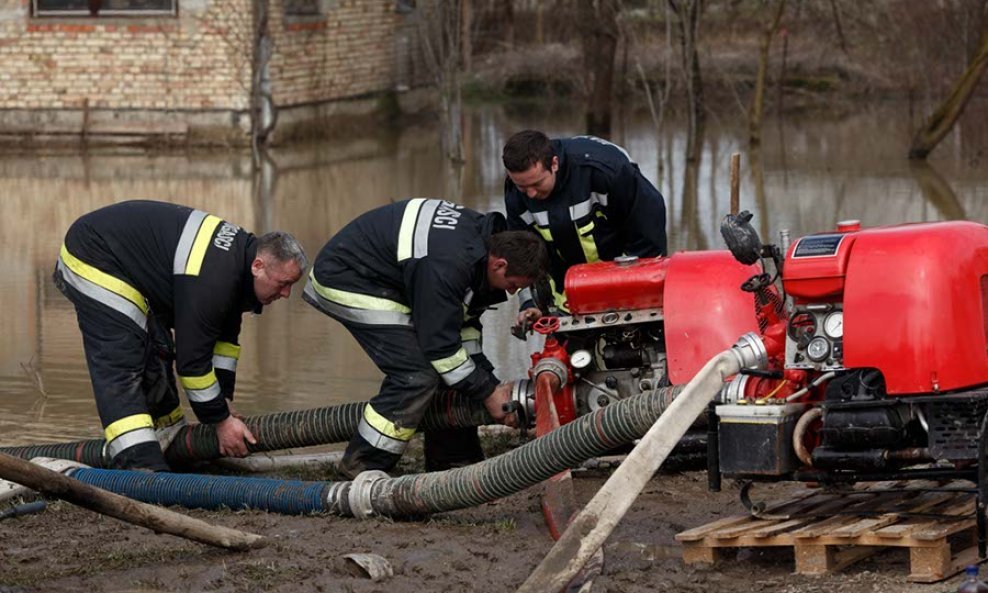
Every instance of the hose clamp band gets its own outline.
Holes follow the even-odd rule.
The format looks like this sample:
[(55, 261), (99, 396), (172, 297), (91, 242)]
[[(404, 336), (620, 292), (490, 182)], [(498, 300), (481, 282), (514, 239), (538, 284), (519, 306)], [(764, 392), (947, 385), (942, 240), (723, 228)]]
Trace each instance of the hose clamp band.
[(358, 474), (356, 478), (352, 481), (348, 494), (348, 502), (351, 512), (355, 518), (363, 519), (371, 517), (375, 514), (372, 503), (371, 495), (373, 486), (378, 481), (389, 478), (388, 474), (380, 470), (368, 470)]
[(768, 353), (760, 337), (755, 332), (748, 332), (740, 337), (737, 343), (732, 347), (732, 351), (740, 364), (741, 368), (765, 369), (768, 365)]
[(749, 375), (737, 374), (734, 378), (723, 387), (718, 395), (718, 404), (734, 404), (743, 399), (744, 399), (747, 384), (749, 380)]
[(569, 374), (567, 366), (564, 362), (552, 357), (545, 357), (538, 361), (534, 367), (532, 375), (536, 377), (543, 372), (550, 372), (558, 378), (561, 386), (567, 383)]
[(528, 379), (519, 379), (513, 383), (512, 388), (511, 399), (524, 410), (525, 418), (530, 419), (535, 419), (534, 406), (534, 383)]

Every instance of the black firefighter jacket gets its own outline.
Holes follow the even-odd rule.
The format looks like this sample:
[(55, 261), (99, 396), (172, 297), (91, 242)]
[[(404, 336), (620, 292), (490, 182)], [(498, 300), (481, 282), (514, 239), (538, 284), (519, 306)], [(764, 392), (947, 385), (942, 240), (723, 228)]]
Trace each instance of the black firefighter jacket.
[(554, 139), (551, 143), (558, 160), (555, 188), (548, 198), (540, 200), (530, 198), (518, 189), (508, 177), (505, 182), (505, 205), (509, 230), (531, 229), (539, 233), (547, 243), (550, 255), (550, 274), (557, 293), (562, 294), (566, 269), (575, 264), (612, 260), (621, 255), (652, 257), (666, 254), (665, 207), (661, 194), (641, 173), (637, 165), (630, 160), (624, 149), (604, 140), (591, 136), (581, 136), (565, 139)]
[(179, 205), (149, 201), (129, 201), (108, 206), (82, 216), (69, 228), (61, 254), (62, 262), (73, 271), (94, 275), (96, 283), (113, 281), (93, 272), (92, 268), (125, 282), (138, 292), (138, 305), (167, 328), (174, 329), (176, 370), (195, 414), (204, 423), (217, 423), (230, 415), (224, 398), (233, 398), (242, 312), (260, 313), (262, 308), (254, 293), (251, 265), (257, 248), (255, 236), (237, 226), (202, 211)]
[(369, 211), (348, 224), (325, 245), (314, 262), (304, 297), (316, 307), (341, 320), (368, 325), (405, 325), (413, 327), (422, 352), (447, 385), (474, 399), (483, 400), (495, 389), (497, 381), (491, 372), (474, 363), (470, 355), (479, 353), (481, 327), (479, 317), (488, 306), (507, 300), (506, 292), (488, 287), (486, 271), (488, 256), (486, 237), (505, 228), (504, 217), (498, 213), (482, 214), (447, 201), (417, 198), (398, 202)]

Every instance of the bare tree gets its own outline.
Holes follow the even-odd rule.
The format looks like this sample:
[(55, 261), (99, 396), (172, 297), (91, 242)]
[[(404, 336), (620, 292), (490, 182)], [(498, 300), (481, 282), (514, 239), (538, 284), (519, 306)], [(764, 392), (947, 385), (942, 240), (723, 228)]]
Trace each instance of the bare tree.
[(955, 83), (947, 97), (927, 120), (922, 128), (918, 130), (913, 139), (909, 152), (909, 159), (925, 159), (929, 154), (951, 130), (957, 120), (963, 112), (988, 64), (988, 19), (982, 19), (982, 30), (978, 50), (971, 62)]
[(252, 0), (252, 11), (253, 21), (251, 43), (252, 54), (251, 63), (250, 107), (251, 127), (251, 143), (254, 168), (259, 169), (262, 165), (261, 151), (268, 141), (269, 135), (276, 125), (277, 110), (273, 100), (270, 80), (269, 65), (273, 49), (269, 28), (270, 0)]
[(676, 14), (678, 18), (682, 63), (688, 106), (687, 155), (687, 159), (698, 161), (702, 147), (702, 142), (698, 142), (704, 135), (705, 120), (706, 114), (701, 72), (697, 47), (702, 0), (668, 0), (669, 5)]
[(761, 129), (764, 110), (765, 89), (768, 67), (768, 57), (772, 41), (777, 34), (786, 4), (786, 0), (779, 0), (772, 19), (766, 26), (760, 43), (758, 67), (753, 97), (749, 110), (749, 144), (754, 146), (760, 144), (761, 138)]
[(585, 77), (584, 88), (587, 96), (586, 113), (586, 129), (589, 134), (604, 136), (611, 136), (611, 110), (614, 82), (614, 65), (617, 46), (620, 33), (617, 20), (620, 9), (619, 0), (582, 0), (578, 4), (580, 8), (579, 24), (583, 48), (583, 56)]
[(463, 29), (462, 4), (460, 0), (433, 0), (420, 3), (420, 8), (416, 13), (418, 31), (428, 68), (439, 94), (439, 104), (441, 137), (440, 141), (441, 149), (450, 169), (447, 173), (447, 198), (458, 199), (462, 187), (463, 141), (462, 124), (461, 61), (463, 54), (461, 33)]

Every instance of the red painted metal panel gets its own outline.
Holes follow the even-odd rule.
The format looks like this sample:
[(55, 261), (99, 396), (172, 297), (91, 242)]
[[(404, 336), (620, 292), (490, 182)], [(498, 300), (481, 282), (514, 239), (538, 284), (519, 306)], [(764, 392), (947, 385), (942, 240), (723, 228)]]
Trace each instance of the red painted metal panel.
[(664, 296), (665, 338), (670, 381), (674, 384), (687, 383), (710, 358), (732, 346), (742, 334), (758, 330), (753, 295), (740, 290), (741, 283), (762, 270), (758, 265), (746, 266), (736, 261), (728, 251), (679, 252), (670, 257), (666, 273)]
[(844, 366), (849, 367), (873, 367), (882, 370), (889, 394), (903, 394), (948, 391), (988, 383), (988, 345), (986, 341), (982, 279), (988, 272), (988, 227), (971, 221), (905, 225), (867, 230), (858, 232), (848, 261), (844, 294)]
[(565, 280), (565, 289), (568, 307), (573, 314), (596, 313), (606, 311), (626, 311), (661, 308), (663, 304), (663, 290), (669, 258), (657, 257), (639, 259), (629, 263), (598, 262), (573, 266), (568, 270)]

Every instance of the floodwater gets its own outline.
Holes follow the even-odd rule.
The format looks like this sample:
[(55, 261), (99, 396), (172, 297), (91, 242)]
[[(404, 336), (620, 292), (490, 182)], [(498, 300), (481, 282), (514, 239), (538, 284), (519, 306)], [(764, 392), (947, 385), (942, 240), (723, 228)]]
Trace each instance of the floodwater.
[[(138, 198), (178, 202), (206, 210), (256, 232), (282, 228), (295, 234), (313, 257), (331, 235), (362, 212), (395, 199), (420, 196), (449, 198), (476, 209), (502, 209), (503, 171), (498, 157), (508, 135), (524, 127), (540, 127), (551, 135), (573, 135), (583, 128), (578, 107), (536, 113), (499, 106), (471, 110), (465, 121), (466, 166), (454, 184), (439, 153), (437, 130), (426, 126), (274, 150), (262, 184), (252, 182), (249, 156), (227, 153), (150, 155), (122, 150), (50, 155), (0, 155), (0, 373), (0, 445), (62, 441), (101, 436), (72, 305), (52, 286), (51, 271), (66, 228), (82, 213), (117, 201)], [(764, 240), (774, 240), (779, 229), (789, 229), (793, 236), (832, 229), (838, 220), (860, 219), (864, 226), (964, 218), (988, 224), (988, 104), (971, 105), (959, 128), (937, 150), (926, 167), (911, 166), (905, 157), (913, 125), (908, 104), (882, 104), (862, 107), (851, 115), (790, 117), (766, 121), (761, 152), (748, 151), (738, 115), (709, 119), (699, 160), (688, 168), (684, 122), (670, 122), (658, 135), (648, 117), (620, 118), (612, 139), (625, 147), (667, 199), (669, 244), (673, 250), (722, 248), (717, 225), (729, 208), (729, 161), (731, 152), (742, 152), (741, 207), (753, 211)], [(245, 317), (236, 403), (241, 413), (259, 414), (367, 399), (375, 393), (381, 376), (343, 328), (304, 303), (297, 288), (289, 301), (277, 302), (258, 317)], [(514, 301), (485, 316), (485, 348), (503, 380), (524, 376), (530, 345), (508, 336)]]

